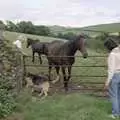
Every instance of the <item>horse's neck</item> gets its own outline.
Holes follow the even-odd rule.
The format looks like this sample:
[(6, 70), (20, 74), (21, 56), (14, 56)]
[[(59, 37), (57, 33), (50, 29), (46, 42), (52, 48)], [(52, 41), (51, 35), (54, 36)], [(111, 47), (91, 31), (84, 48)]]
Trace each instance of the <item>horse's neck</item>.
[(70, 56), (74, 56), (77, 50), (77, 48), (74, 41), (72, 43), (71, 41), (68, 45), (68, 55)]
[(33, 48), (36, 43), (32, 43), (29, 45)]
[(32, 48), (33, 48), (33, 44), (28, 45)]

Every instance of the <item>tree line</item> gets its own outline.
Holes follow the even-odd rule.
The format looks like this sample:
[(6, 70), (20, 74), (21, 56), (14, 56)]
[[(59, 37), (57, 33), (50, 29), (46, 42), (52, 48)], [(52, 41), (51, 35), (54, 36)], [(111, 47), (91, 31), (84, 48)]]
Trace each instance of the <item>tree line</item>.
[(17, 32), (29, 34), (40, 35), (44, 36), (48, 36), (60, 38), (64, 39), (71, 40), (75, 39), (76, 35), (75, 33), (71, 32), (62, 33), (62, 32), (56, 34), (52, 32), (51, 31), (49, 27), (42, 25), (35, 25), (30, 21), (21, 21), (15, 24), (14, 22), (10, 21), (6, 21), (6, 25), (1, 19), (0, 22), (0, 28), (4, 29), (5, 30), (13, 32)]
[(10, 21), (6, 21), (6, 23), (5, 25), (3, 21), (0, 21), (0, 27), (1, 25), (3, 29), (4, 27), (4, 31), (5, 30), (13, 32), (17, 32), (30, 34), (41, 35), (49, 36), (50, 34), (50, 29), (48, 27), (41, 25), (35, 25), (30, 21), (21, 21), (15, 24), (14, 22)]

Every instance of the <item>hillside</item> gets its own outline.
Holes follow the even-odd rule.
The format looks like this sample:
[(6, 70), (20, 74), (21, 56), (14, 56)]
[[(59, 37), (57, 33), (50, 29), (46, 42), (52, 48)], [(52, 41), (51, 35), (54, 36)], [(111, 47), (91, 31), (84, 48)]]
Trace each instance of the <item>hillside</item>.
[(120, 23), (112, 23), (108, 24), (103, 24), (91, 26), (78, 28), (66, 28), (68, 27), (64, 28), (66, 27), (56, 26), (52, 26), (48, 27), (50, 28), (52, 32), (56, 33), (60, 32), (64, 33), (69, 32), (79, 33), (84, 31), (82, 30), (93, 30), (98, 31), (113, 32), (119, 32), (120, 30)]
[(120, 30), (120, 23), (111, 23), (109, 24), (103, 24), (91, 26), (81, 28), (82, 30), (86, 29), (84, 30), (94, 30), (99, 31), (112, 32), (119, 32)]

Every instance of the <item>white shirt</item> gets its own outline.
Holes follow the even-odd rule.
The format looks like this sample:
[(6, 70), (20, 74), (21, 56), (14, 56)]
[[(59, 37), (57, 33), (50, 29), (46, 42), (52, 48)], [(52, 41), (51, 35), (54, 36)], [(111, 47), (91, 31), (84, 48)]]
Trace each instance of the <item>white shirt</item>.
[(12, 43), (18, 47), (16, 48), (18, 48), (22, 49), (22, 45), (20, 40), (16, 40), (16, 41)]
[(108, 78), (107, 83), (109, 84), (115, 72), (120, 71), (120, 46), (119, 46), (115, 48), (114, 48), (109, 55), (108, 60)]

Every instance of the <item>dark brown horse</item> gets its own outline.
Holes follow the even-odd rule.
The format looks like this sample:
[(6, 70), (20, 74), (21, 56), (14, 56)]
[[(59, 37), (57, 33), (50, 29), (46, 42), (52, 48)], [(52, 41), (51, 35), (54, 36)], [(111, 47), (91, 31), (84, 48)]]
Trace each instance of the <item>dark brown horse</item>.
[[(49, 77), (51, 73), (51, 69), (54, 65), (57, 73), (57, 77), (55, 81), (55, 82), (59, 80), (60, 76), (59, 77), (59, 72), (60, 68), (62, 69), (62, 73), (64, 78), (64, 87), (67, 92), (68, 88), (68, 82), (71, 77), (71, 70), (72, 66), (75, 61), (75, 57), (74, 56), (77, 50), (79, 50), (82, 54), (85, 59), (88, 55), (86, 48), (86, 46), (85, 37), (81, 35), (79, 35), (75, 40), (69, 41), (68, 42), (58, 41), (54, 42), (56, 41), (51, 42), (48, 46), (48, 55), (47, 59), (48, 57), (49, 69)], [(68, 74), (67, 76), (66, 69), (68, 70)]]
[(34, 64), (34, 57), (35, 53), (38, 53), (39, 58), (40, 62), (41, 65), (42, 63), (41, 54), (45, 54), (46, 56), (47, 52), (47, 45), (50, 43), (45, 42), (41, 42), (38, 40), (34, 40), (30, 38), (27, 38), (27, 47), (26, 45), (27, 49), (30, 45), (32, 49), (32, 61)]

